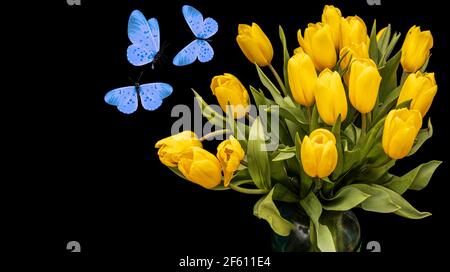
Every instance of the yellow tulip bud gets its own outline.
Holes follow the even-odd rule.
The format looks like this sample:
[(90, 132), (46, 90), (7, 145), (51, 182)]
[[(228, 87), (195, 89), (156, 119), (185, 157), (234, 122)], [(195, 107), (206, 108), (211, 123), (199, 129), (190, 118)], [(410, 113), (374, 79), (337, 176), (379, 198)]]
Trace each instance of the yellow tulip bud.
[(213, 93), (216, 97), (223, 111), (227, 113), (227, 107), (229, 107), (232, 113), (234, 118), (240, 118), (244, 117), (246, 113), (250, 110), (249, 101), (249, 97), (248, 93), (246, 89), (240, 81), (234, 75), (227, 73), (223, 75), (215, 76), (212, 80), (210, 87)]
[(432, 35), (430, 31), (421, 31), (419, 26), (413, 26), (408, 32), (402, 47), (401, 63), (404, 71), (409, 73), (413, 73), (419, 70), (424, 64), (428, 58), (430, 54), (430, 50), (433, 46), (433, 39)]
[(180, 160), (178, 166), (179, 171), (183, 174), (185, 178), (192, 182), (202, 186), (205, 188), (210, 189), (215, 187), (221, 183), (221, 168), (220, 164), (218, 160), (214, 155), (207, 151), (199, 147), (191, 147), (185, 151), (182, 155)]
[(326, 24), (325, 26), (321, 23), (314, 24), (309, 24), (305, 30), (304, 37), (303, 37), (300, 29), (297, 34), (298, 41), (300, 45), (304, 52), (310, 56), (317, 70), (321, 71), (327, 68), (331, 69), (335, 66), (336, 62), (336, 52), (331, 32), (330, 26)]
[(383, 35), (385, 31), (386, 31), (388, 27), (384, 27), (383, 29), (379, 30), (376, 36), (377, 41), (379, 41)]
[(349, 47), (354, 43), (359, 44), (361, 43), (370, 44), (370, 40), (367, 34), (367, 28), (364, 22), (360, 17), (356, 16), (350, 16), (341, 19), (341, 33), (340, 48)]
[(345, 91), (340, 77), (338, 72), (333, 72), (329, 69), (325, 69), (325, 70), (321, 72), (317, 80), (317, 87), (315, 96), (317, 107), (319, 114), (323, 121), (329, 125), (334, 125), (339, 115), (341, 115), (341, 121), (345, 120), (347, 113), (347, 103)]
[(331, 27), (331, 32), (334, 44), (336, 49), (338, 49), (340, 45), (341, 28), (340, 27), (342, 15), (341, 16), (341, 11), (337, 8), (331, 5), (325, 5), (322, 15), (322, 22), (323, 24), (327, 24)]
[(202, 144), (199, 140), (194, 132), (190, 131), (183, 131), (183, 132), (163, 139), (157, 142), (155, 146), (157, 148), (159, 148), (158, 153), (159, 158), (162, 163), (167, 166), (172, 167), (176, 167), (180, 159), (181, 154), (189, 148), (193, 146), (202, 147)]
[(315, 101), (315, 91), (316, 87), (317, 75), (313, 62), (309, 56), (303, 52), (301, 48), (296, 51), (295, 55), (289, 59), (287, 68), (288, 74), (289, 85), (293, 96), (295, 101), (300, 104), (308, 107), (313, 105)]
[(422, 117), (419, 111), (415, 110), (409, 110), (406, 108), (402, 108), (402, 109), (390, 111), (386, 118), (383, 131), (382, 142), (384, 152), (393, 159), (400, 159), (408, 155), (414, 143), (414, 141), (422, 125)]
[(321, 128), (313, 131), (309, 136), (305, 136), (301, 145), (301, 161), (303, 169), (308, 176), (323, 178), (329, 176), (334, 170), (337, 164), (338, 156), (336, 145), (336, 138), (330, 131)]
[(355, 59), (351, 64), (350, 70), (349, 89), (349, 99), (351, 103), (359, 112), (364, 114), (370, 112), (375, 105), (377, 99), (381, 78), (376, 65), (371, 59)]
[(437, 87), (435, 79), (434, 73), (426, 73), (424, 74), (419, 71), (409, 75), (403, 85), (398, 99), (397, 105), (405, 101), (412, 99), (410, 106), (410, 109), (416, 110), (420, 111), (422, 116), (425, 116), (430, 107), (435, 96), (437, 92)]
[(255, 63), (259, 66), (266, 66), (270, 65), (273, 57), (273, 48), (269, 39), (262, 30), (256, 23), (251, 23), (253, 25), (239, 24), (238, 29), (238, 35), (236, 39), (239, 46), (244, 54), (250, 62)]
[(224, 176), (224, 186), (227, 187), (232, 179), (233, 174), (239, 167), (241, 162), (245, 155), (244, 151), (241, 146), (239, 142), (232, 136), (227, 140), (221, 142), (217, 148), (217, 157), (221, 163), (222, 169)]

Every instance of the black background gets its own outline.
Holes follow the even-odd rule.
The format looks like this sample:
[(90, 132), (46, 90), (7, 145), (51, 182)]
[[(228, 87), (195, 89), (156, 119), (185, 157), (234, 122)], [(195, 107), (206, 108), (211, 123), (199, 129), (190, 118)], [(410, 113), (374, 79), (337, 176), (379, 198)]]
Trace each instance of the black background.
[[(216, 102), (209, 88), (210, 80), (214, 75), (230, 72), (239, 77), (244, 84), (260, 86), (254, 67), (245, 58), (235, 41), (238, 23), (257, 22), (271, 39), (275, 52), (273, 64), (279, 70), (281, 63), (281, 52), (277, 25), (284, 26), (290, 52), (298, 46), (296, 35), (298, 28), (304, 29), (308, 22), (320, 21), (323, 6), (329, 3), (339, 7), (345, 16), (356, 14), (363, 18), (370, 30), (375, 17), (379, 28), (391, 23), (394, 30), (404, 33), (415, 24), (432, 31), (434, 38), (433, 54), (428, 70), (435, 72), (439, 90), (428, 116), (432, 118), (435, 134), (414, 157), (401, 160), (395, 168), (396, 173), (401, 174), (424, 162), (434, 159), (443, 160), (428, 187), (420, 192), (406, 192), (406, 197), (417, 209), (432, 212), (433, 216), (420, 220), (411, 220), (392, 215), (370, 213), (360, 210), (355, 211), (360, 221), (364, 241), (380, 241), (383, 256), (420, 255), (428, 258), (445, 249), (447, 230), (444, 221), (447, 215), (446, 192), (448, 188), (447, 120), (449, 116), (448, 73), (448, 35), (445, 17), (439, 16), (439, 10), (443, 8), (442, 1), (382, 1), (382, 6), (368, 6), (365, 0), (349, 1), (158, 1), (139, 0), (113, 1), (81, 0), (81, 6), (69, 6), (63, 0), (41, 3), (29, 11), (38, 17), (28, 22), (35, 30), (29, 34), (35, 44), (37, 58), (27, 79), (34, 80), (40, 85), (36, 100), (23, 101), (24, 110), (28, 109), (26, 121), (19, 125), (27, 134), (22, 136), (27, 149), (19, 161), (27, 165), (26, 170), (19, 171), (17, 181), (23, 189), (20, 200), (25, 199), (26, 207), (17, 216), (25, 221), (17, 236), (20, 252), (28, 252), (30, 241), (39, 246), (39, 254), (69, 258), (92, 258), (120, 255), (147, 256), (148, 260), (174, 267), (179, 256), (270, 255), (270, 227), (252, 215), (252, 209), (257, 197), (242, 195), (232, 191), (212, 192), (180, 179), (159, 162), (154, 145), (156, 141), (169, 135), (172, 123), (177, 119), (170, 117), (172, 106), (179, 104), (193, 105), (193, 95), (189, 88), (194, 88), (210, 103)], [(133, 9), (140, 9), (147, 18), (155, 17), (159, 20), (162, 42), (167, 42), (166, 59), (152, 71), (150, 64), (140, 69), (128, 63), (126, 58), (128, 17)], [(170, 83), (175, 90), (157, 111), (151, 112), (141, 109), (131, 115), (124, 115), (102, 101), (105, 93), (114, 88), (130, 85), (129, 77), (135, 79), (144, 71), (141, 83), (160, 81)], [(219, 23), (219, 32), (211, 38), (215, 56), (211, 62), (203, 64), (197, 62), (187, 67), (174, 67), (171, 62), (174, 55), (194, 38), (181, 13), (182, 4), (190, 4)], [(82, 248), (81, 256), (75, 257), (64, 248), (70, 240), (80, 241)], [(295, 255), (290, 261), (312, 258)], [(212, 151), (216, 144), (207, 144)]]

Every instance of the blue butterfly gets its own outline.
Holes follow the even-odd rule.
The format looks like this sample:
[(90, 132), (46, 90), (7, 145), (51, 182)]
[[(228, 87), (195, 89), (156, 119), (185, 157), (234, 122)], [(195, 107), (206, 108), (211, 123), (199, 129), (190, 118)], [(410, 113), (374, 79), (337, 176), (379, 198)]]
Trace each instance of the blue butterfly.
[(158, 22), (156, 18), (152, 18), (147, 21), (144, 15), (138, 10), (134, 10), (131, 14), (128, 23), (128, 35), (129, 39), (132, 43), (127, 50), (127, 58), (130, 63), (135, 66), (141, 66), (153, 62), (158, 58), (160, 47), (160, 31)]
[[(140, 85), (137, 82), (135, 86), (131, 86), (119, 88), (110, 91), (105, 95), (104, 99), (106, 103), (117, 107), (119, 111), (126, 114), (130, 114), (136, 111), (138, 106), (138, 100), (140, 100), (143, 107), (147, 110), (152, 111), (158, 108), (162, 103), (162, 99), (166, 98), (172, 93), (173, 89), (169, 84), (157, 82), (158, 83), (152, 83)], [(137, 95), (139, 92), (139, 96)]]
[(173, 60), (173, 64), (177, 66), (183, 66), (188, 65), (194, 62), (197, 58), (201, 62), (207, 62), (211, 60), (214, 55), (214, 51), (210, 44), (208, 43), (207, 39), (213, 36), (218, 30), (218, 24), (214, 19), (210, 18), (203, 19), (202, 14), (196, 9), (185, 4), (182, 8), (182, 12), (186, 21), (194, 35), (197, 38), (185, 47), (175, 56)]

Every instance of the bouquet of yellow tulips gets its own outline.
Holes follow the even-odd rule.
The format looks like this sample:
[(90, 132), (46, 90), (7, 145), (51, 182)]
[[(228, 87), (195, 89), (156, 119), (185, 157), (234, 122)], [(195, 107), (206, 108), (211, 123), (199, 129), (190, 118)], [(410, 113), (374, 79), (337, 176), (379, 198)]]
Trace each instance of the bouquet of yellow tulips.
[[(249, 87), (256, 109), (253, 113), (247, 88), (233, 75), (228, 73), (213, 77), (210, 87), (225, 115), (207, 104), (198, 93), (193, 92), (205, 118), (218, 129), (211, 134), (200, 138), (193, 132), (186, 131), (158, 141), (156, 145), (160, 161), (180, 176), (207, 189), (218, 190), (231, 189), (242, 193), (262, 195), (254, 207), (254, 215), (267, 221), (277, 235), (288, 236), (295, 226), (278, 209), (280, 203), (295, 203), (309, 217), (311, 228), (311, 241), (319, 251), (336, 251), (336, 241), (332, 225), (323, 224), (322, 216), (325, 211), (347, 211), (357, 207), (371, 212), (392, 213), (415, 220), (426, 217), (431, 213), (418, 211), (401, 196), (406, 190), (421, 190), (428, 184), (440, 161), (431, 161), (420, 165), (399, 177), (388, 172), (398, 160), (413, 155), (434, 132), (429, 118), (425, 129), (422, 124), (437, 91), (434, 74), (426, 71), (433, 42), (431, 33), (414, 26), (409, 30), (400, 51), (394, 53), (395, 46), (400, 39), (400, 34), (392, 32), (390, 25), (377, 32), (375, 22), (369, 35), (363, 20), (357, 16), (343, 17), (339, 8), (325, 5), (320, 23), (309, 24), (305, 30), (300, 29), (297, 36), (300, 47), (290, 56), (283, 29), (278, 27), (283, 50), (282, 77), (272, 65), (274, 51), (270, 40), (256, 23), (239, 25), (236, 41), (247, 59), (255, 65), (262, 86)], [(209, 136), (229, 135), (218, 145), (216, 155), (202, 148), (202, 142)], [(396, 75), (400, 64), (403, 69), (401, 79)], [(272, 73), (270, 77), (264, 72), (265, 68)], [(275, 147), (268, 143), (276, 141)]]

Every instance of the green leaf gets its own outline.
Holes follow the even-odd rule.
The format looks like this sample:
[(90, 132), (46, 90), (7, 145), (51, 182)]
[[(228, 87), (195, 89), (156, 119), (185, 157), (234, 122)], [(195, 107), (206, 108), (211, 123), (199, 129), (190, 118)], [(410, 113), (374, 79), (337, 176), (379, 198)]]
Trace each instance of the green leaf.
[(383, 54), (382, 55), (380, 59), (379, 66), (383, 66), (386, 62), (387, 58), (388, 60), (394, 48), (401, 36), (401, 34), (397, 33), (395, 33), (385, 51), (381, 53)]
[(381, 36), (378, 42), (378, 46), (382, 56), (383, 55), (384, 55), (388, 46), (391, 35), (391, 25), (389, 24), (384, 32)]
[(270, 166), (267, 152), (262, 150), (265, 144), (265, 136), (263, 127), (258, 116), (254, 122), (251, 127), (249, 137), (247, 152), (248, 169), (251, 176), (256, 186), (261, 189), (270, 189), (271, 185), (270, 174)]
[(357, 179), (363, 183), (371, 184), (372, 183), (381, 184), (386, 180), (382, 177), (388, 173), (388, 170), (394, 166), (396, 161), (395, 160), (391, 160), (385, 164), (378, 167), (370, 167), (365, 171), (364, 171), (359, 178)]
[(254, 88), (255, 87), (250, 86), (250, 89), (255, 103), (258, 107), (262, 105), (266, 106), (271, 105), (275, 105), (276, 103), (272, 100), (269, 99), (265, 97), (262, 91), (261, 92)]
[(432, 54), (430, 54), (424, 64), (420, 69), (421, 72), (424, 73), (426, 72), (426, 69), (429, 63), (429, 62), (431, 55)]
[[(283, 107), (278, 107), (279, 115), (283, 118), (291, 121), (303, 127), (307, 128), (307, 125), (306, 120), (302, 120), (301, 118), (301, 114), (299, 112), (300, 110), (295, 108)], [(266, 111), (269, 112), (273, 111), (272, 110), (273, 105), (268, 107), (267, 107)]]
[(351, 141), (352, 147), (357, 143), (360, 136), (361, 132), (360, 128), (356, 127), (354, 123), (351, 124), (345, 128), (344, 132), (344, 136)]
[(194, 92), (195, 98), (196, 99), (201, 110), (202, 114), (209, 122), (218, 127), (223, 128), (226, 126), (226, 120), (221, 113), (218, 112), (212, 109), (203, 99), (194, 89), (191, 90)]
[(358, 189), (354, 187), (350, 186), (345, 186), (336, 193), (334, 197), (325, 200), (322, 207), (326, 210), (337, 211), (344, 211), (349, 210), (357, 206), (362, 202), (366, 200), (370, 195), (365, 193)]
[(403, 217), (411, 219), (421, 219), (427, 217), (431, 215), (431, 213), (427, 212), (421, 212), (417, 210), (407, 201), (400, 195), (397, 193), (389, 189), (379, 185), (374, 184), (373, 187), (377, 188), (386, 192), (390, 195), (389, 196), (394, 203), (400, 207), (401, 208), (394, 212), (396, 214)]
[(376, 20), (374, 20), (370, 36), (369, 52), (369, 56), (377, 65), (379, 61), (378, 52), (379, 54), (379, 52), (377, 40), (376, 35), (377, 34), (376, 27)]
[(382, 78), (379, 91), (379, 101), (383, 103), (384, 103), (388, 94), (398, 86), (397, 77), (397, 71), (400, 61), (401, 55), (401, 51), (399, 51), (396, 55), (389, 60), (381, 69), (380, 67), (380, 74)]
[(280, 92), (277, 88), (270, 80), (261, 69), (258, 65), (255, 64), (256, 70), (257, 68), (258, 75), (262, 83), (268, 90), (271, 94), (277, 104), (282, 107), (289, 107), (289, 106), (286, 101), (282, 97)]
[(378, 188), (373, 185), (363, 184), (352, 184), (347, 187), (353, 187), (370, 196), (364, 201), (360, 205), (361, 208), (367, 211), (382, 213), (390, 213), (398, 211), (402, 207), (393, 202), (389, 194), (385, 191)]
[(281, 161), (290, 159), (294, 157), (295, 157), (295, 153), (293, 152), (281, 152), (273, 159), (271, 160), (274, 161)]
[(273, 201), (272, 198), (274, 192), (274, 188), (265, 196), (264, 196), (255, 204), (253, 212), (256, 217), (266, 220), (270, 225), (274, 232), (281, 236), (288, 236), (293, 228), (295, 226), (291, 222), (283, 218), (280, 213)]
[(340, 113), (333, 127), (332, 128), (332, 132), (335, 136), (336, 140), (336, 146), (338, 154), (338, 161), (332, 177), (335, 179), (339, 176), (341, 175), (344, 161), (343, 152), (343, 150), (341, 138), (341, 116)]
[(322, 252), (335, 252), (336, 250), (334, 243), (333, 238), (330, 231), (327, 226), (319, 223), (319, 219), (322, 213), (322, 207), (320, 202), (315, 194), (311, 192), (304, 198), (299, 201), (306, 213), (310, 218), (312, 223), (314, 224), (314, 228), (316, 232), (317, 246)]
[(312, 112), (310, 124), (309, 129), (310, 133), (311, 132), (319, 127), (318, 122), (319, 124), (319, 115), (316, 103), (313, 107)]
[(411, 150), (408, 156), (410, 156), (416, 153), (418, 150), (424, 143), (426, 141), (433, 136), (433, 128), (431, 122), (431, 118), (429, 118), (428, 121), (428, 128), (424, 129), (421, 129), (417, 136), (416, 141)]
[(299, 197), (285, 186), (279, 183), (276, 183), (273, 189), (273, 194), (272, 199), (278, 201), (280, 201), (288, 203), (298, 203), (299, 199)]
[(283, 49), (283, 68), (284, 84), (286, 88), (286, 95), (287, 95), (291, 96), (291, 92), (288, 79), (288, 75), (287, 70), (288, 62), (290, 58), (289, 53), (287, 48), (287, 44), (285, 35), (282, 27), (280, 25), (279, 28), (279, 34)]
[(383, 186), (388, 188), (392, 190), (401, 195), (407, 190), (410, 189), (416, 190), (420, 190), (426, 187), (431, 179), (434, 172), (437, 168), (442, 162), (440, 161), (430, 161), (430, 162), (422, 164), (417, 167), (406, 174), (400, 177), (394, 176), (391, 181), (383, 185)]

